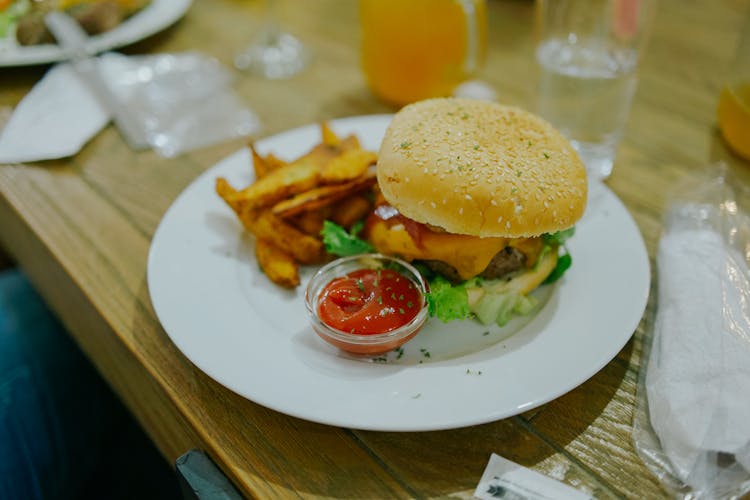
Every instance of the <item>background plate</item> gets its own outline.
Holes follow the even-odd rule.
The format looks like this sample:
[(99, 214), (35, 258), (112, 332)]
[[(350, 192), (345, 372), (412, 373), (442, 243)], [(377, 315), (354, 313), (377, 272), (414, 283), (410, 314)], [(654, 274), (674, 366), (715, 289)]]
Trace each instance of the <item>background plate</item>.
[[(384, 360), (364, 361), (343, 355), (320, 340), (308, 326), (303, 302), (304, 288), (314, 268), (304, 270), (301, 286), (294, 292), (284, 291), (269, 282), (254, 261), (253, 238), (244, 233), (234, 214), (214, 192), (215, 177), (224, 176), (236, 187), (243, 187), (253, 179), (249, 150), (241, 150), (204, 172), (176, 199), (159, 225), (152, 242), (148, 262), (148, 284), (155, 311), (169, 337), (193, 363), (224, 386), (253, 401), (289, 415), (336, 426), (383, 431), (422, 431), (461, 427), (493, 421), (526, 411), (561, 395), (588, 379), (615, 356), (637, 328), (648, 298), (650, 276), (648, 256), (638, 228), (618, 198), (602, 184), (593, 189), (590, 206), (568, 244), (574, 264), (559, 283), (539, 289), (540, 307), (536, 314), (515, 320), (504, 328), (488, 328), (471, 321), (443, 324), (433, 318), (405, 348), (403, 357), (391, 352)], [(318, 125), (307, 125), (266, 139), (255, 144), (261, 154), (271, 152), (288, 159), (301, 155), (321, 139)], [(334, 120), (330, 126), (341, 135), (356, 133), (365, 148), (377, 150), (390, 116), (380, 115)]]
[[(191, 5), (191, 0), (152, 0), (150, 5), (126, 20), (113, 30), (92, 37), (87, 47), (92, 53), (98, 53), (135, 43), (164, 29), (172, 24), (182, 17)], [(32, 46), (20, 46), (10, 39), (0, 39), (0, 67), (29, 65), (56, 62), (65, 59), (65, 53), (57, 45), (47, 44)]]

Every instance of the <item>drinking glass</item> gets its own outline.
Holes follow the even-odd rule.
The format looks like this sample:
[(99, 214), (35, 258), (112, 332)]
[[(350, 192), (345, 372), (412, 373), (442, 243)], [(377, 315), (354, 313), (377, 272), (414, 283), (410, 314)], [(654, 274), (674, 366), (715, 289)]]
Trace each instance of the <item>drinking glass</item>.
[(308, 49), (295, 37), (281, 29), (278, 10), (278, 2), (274, 0), (267, 0), (265, 23), (258, 37), (239, 53), (236, 55), (234, 63), (236, 68), (269, 79), (286, 79), (300, 72), (309, 65), (310, 55)]
[(537, 0), (539, 41), (536, 50), (536, 58), (541, 70), (541, 76), (537, 88), (536, 111), (560, 130), (571, 142), (585, 164), (590, 178), (604, 180), (611, 175), (617, 147), (622, 135), (637, 86), (637, 65), (645, 43), (653, 12), (653, 0)]
[(360, 0), (361, 54), (361, 63), (368, 85), (374, 94), (388, 103), (398, 106), (426, 98), (450, 95), (456, 86), (473, 76), (482, 64), (486, 49), (487, 24), (485, 0)]

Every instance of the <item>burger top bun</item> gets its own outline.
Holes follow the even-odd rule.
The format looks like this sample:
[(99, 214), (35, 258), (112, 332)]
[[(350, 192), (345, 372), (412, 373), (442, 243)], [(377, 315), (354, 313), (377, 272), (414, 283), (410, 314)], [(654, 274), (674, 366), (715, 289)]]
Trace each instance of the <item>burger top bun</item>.
[(439, 227), (448, 232), (483, 237), (530, 237), (569, 228), (582, 216), (586, 204), (587, 188), (585, 168), (574, 149), (562, 135), (547, 122), (524, 110), (486, 101), (455, 98), (440, 98), (422, 101), (406, 106), (395, 115), (386, 132), (379, 152), (377, 168), (378, 183), (386, 200), (404, 215), (419, 222)]

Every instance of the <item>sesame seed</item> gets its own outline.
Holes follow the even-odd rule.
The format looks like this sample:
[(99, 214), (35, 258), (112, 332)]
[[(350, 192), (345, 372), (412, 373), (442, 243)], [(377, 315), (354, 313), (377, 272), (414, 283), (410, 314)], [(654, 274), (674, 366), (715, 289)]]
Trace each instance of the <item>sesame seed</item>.
[(459, 210), (459, 214), (463, 214), (463, 207), (460, 207)]
[(436, 208), (436, 205), (434, 201), (429, 203), (432, 208)]
[(497, 206), (497, 204), (496, 200), (492, 199), (491, 198), (490, 203), (491, 205), (496, 206)]

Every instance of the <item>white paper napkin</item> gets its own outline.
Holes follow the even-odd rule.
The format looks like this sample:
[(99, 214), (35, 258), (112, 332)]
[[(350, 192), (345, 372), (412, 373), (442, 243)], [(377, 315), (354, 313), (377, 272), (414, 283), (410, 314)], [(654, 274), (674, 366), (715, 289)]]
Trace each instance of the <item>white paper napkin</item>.
[(108, 114), (80, 81), (70, 64), (57, 64), (46, 73), (42, 80), (26, 95), (18, 105), (0, 134), (0, 163), (16, 163), (63, 158), (74, 154), (106, 125), (109, 120)]
[(721, 235), (711, 229), (681, 228), (667, 232), (661, 239), (658, 254), (659, 283), (658, 310), (654, 331), (654, 342), (647, 371), (646, 384), (651, 423), (661, 443), (662, 448), (681, 480), (699, 490), (737, 483), (750, 476), (750, 287), (748, 265), (741, 254), (727, 245)]

